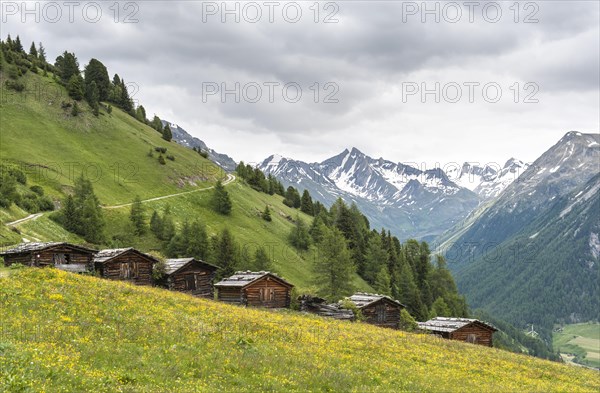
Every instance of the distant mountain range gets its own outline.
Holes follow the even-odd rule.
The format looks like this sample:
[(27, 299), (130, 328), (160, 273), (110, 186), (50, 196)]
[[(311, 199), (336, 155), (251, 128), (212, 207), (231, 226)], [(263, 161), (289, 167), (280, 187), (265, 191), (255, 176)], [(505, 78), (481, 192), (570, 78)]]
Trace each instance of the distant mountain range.
[(185, 130), (176, 124), (162, 119), (163, 126), (168, 123), (173, 135), (173, 140), (182, 145), (191, 148), (199, 148), (208, 153), (208, 158), (228, 172), (233, 172), (235, 169), (237, 164), (232, 158), (225, 154), (221, 154), (210, 148), (200, 139), (191, 135)]
[(568, 133), (540, 157), (498, 196), (484, 207), (475, 211), (472, 216), (443, 235), (439, 251), (445, 252), (462, 293), (466, 294), (471, 307), (481, 307), (518, 325), (535, 324), (545, 328), (547, 333), (557, 321), (574, 322), (597, 319), (600, 306), (600, 174), (600, 135), (583, 133), (573, 131)]
[(313, 197), (329, 206), (340, 196), (348, 202), (355, 202), (368, 217), (375, 228), (386, 227), (402, 238), (414, 237), (426, 240), (431, 240), (461, 221), (483, 201), (495, 197), (527, 168), (527, 164), (515, 159), (508, 160), (503, 167), (481, 166), (465, 163), (461, 166), (455, 165), (445, 171), (440, 168), (422, 169), (403, 163), (369, 157), (354, 147), (319, 163), (309, 163), (272, 155), (258, 165), (263, 172), (273, 174), (287, 186), (292, 185), (300, 189), (308, 189)]

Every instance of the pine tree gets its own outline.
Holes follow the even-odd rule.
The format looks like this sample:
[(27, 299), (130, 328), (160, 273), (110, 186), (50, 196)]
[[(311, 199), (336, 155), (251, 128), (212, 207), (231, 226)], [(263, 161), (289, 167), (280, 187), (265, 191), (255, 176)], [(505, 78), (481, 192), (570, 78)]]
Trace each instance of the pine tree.
[(221, 214), (226, 215), (230, 214), (232, 208), (232, 204), (229, 195), (227, 191), (220, 180), (215, 185), (212, 197), (212, 206), (215, 211)]
[(418, 328), (418, 324), (416, 321), (410, 314), (406, 309), (402, 309), (400, 315), (399, 329), (403, 330), (404, 331), (410, 331), (408, 332), (414, 331)]
[(36, 43), (32, 42), (29, 53), (30, 55), (33, 59), (37, 59), (38, 57), (38, 52), (35, 46), (35, 44)]
[(234, 274), (239, 264), (237, 252), (237, 246), (234, 239), (229, 230), (226, 227), (220, 234), (220, 235), (213, 239), (213, 243), (211, 255), (211, 260), (213, 263), (221, 268), (217, 273), (218, 278), (228, 277)]
[(140, 197), (136, 196), (131, 206), (130, 215), (130, 220), (133, 225), (134, 229), (136, 235), (140, 236), (146, 233), (147, 227), (144, 217), (144, 208), (141, 201)]
[(146, 113), (145, 109), (141, 104), (136, 110), (136, 116), (137, 120), (141, 122), (146, 124), (147, 122)]
[[(69, 52), (65, 51), (61, 56), (57, 57), (55, 64), (56, 72), (60, 78), (63, 84), (67, 84), (73, 76), (81, 77), (80, 73), (79, 66), (77, 59), (74, 54)], [(82, 82), (82, 92), (83, 90), (83, 80)]]
[(109, 97), (110, 81), (107, 69), (99, 60), (92, 58), (88, 64), (85, 68), (84, 72), (84, 76), (86, 85), (89, 85), (93, 82), (95, 82), (98, 92), (98, 101), (107, 101)]
[(327, 228), (323, 219), (323, 215), (319, 214), (321, 215), (316, 216), (312, 223), (310, 228), (309, 233), (314, 243), (319, 243), (322, 239), (325, 232)]
[(379, 272), (377, 274), (373, 286), (377, 293), (387, 295), (391, 295), (391, 282), (390, 275), (386, 266), (382, 266)]
[(450, 310), (448, 306), (445, 302), (443, 298), (439, 297), (435, 301), (432, 305), (431, 310), (429, 316), (429, 318), (434, 318), (439, 316), (442, 317), (448, 317), (452, 316)]
[(209, 248), (208, 238), (205, 225), (198, 221), (194, 221), (190, 226), (189, 237), (186, 246), (186, 255), (194, 257), (200, 259), (204, 259), (207, 257)]
[(300, 208), (301, 204), (301, 200), (300, 196), (298, 192), (294, 187), (290, 186), (289, 186), (285, 194), (285, 198), (283, 202), (289, 207)]
[(383, 245), (380, 237), (376, 233), (369, 240), (365, 254), (365, 261), (363, 269), (359, 273), (365, 280), (371, 284), (374, 284), (377, 276), (384, 267), (387, 270), (388, 255)]
[(272, 219), (269, 207), (267, 204), (265, 207), (265, 209), (261, 215), (264, 220), (271, 223)]
[(312, 216), (314, 212), (313, 202), (309, 192), (305, 189), (302, 195), (301, 200), (300, 210), (305, 213)]
[(163, 223), (162, 219), (155, 209), (154, 210), (150, 220), (150, 228), (152, 232), (157, 238), (162, 239)]
[(46, 53), (45, 49), (42, 44), (40, 41), (39, 45), (38, 56), (39, 62), (44, 66), (47, 64)]
[(289, 240), (291, 244), (295, 247), (300, 250), (307, 250), (310, 245), (310, 236), (308, 232), (308, 228), (303, 220), (297, 216), (295, 225), (292, 229), (289, 236)]
[(162, 138), (167, 141), (171, 141), (172, 139), (172, 132), (168, 124), (166, 124), (163, 129), (162, 132)]
[(352, 278), (355, 271), (355, 267), (345, 239), (342, 233), (336, 228), (332, 228), (327, 230), (323, 237), (323, 241), (318, 245), (318, 253), (314, 265), (315, 281), (319, 295), (330, 300), (337, 300), (352, 293), (354, 289), (352, 282)]
[(161, 120), (158, 116), (154, 115), (154, 117), (150, 124), (150, 126), (162, 134), (163, 128)]
[(92, 109), (94, 115), (97, 116), (99, 115), (99, 92), (95, 81), (92, 81), (90, 84), (86, 85), (86, 99), (88, 103)]
[(130, 114), (134, 115), (133, 110), (133, 103), (129, 95), (124, 79), (121, 79), (120, 84), (120, 91), (121, 95), (119, 101), (119, 103), (122, 109), (126, 112)]
[(22, 53), (24, 52), (23, 46), (22, 46), (19, 35), (17, 35), (15, 40), (13, 43), (13, 49), (15, 52)]
[(62, 211), (62, 222), (64, 228), (71, 232), (76, 232), (79, 225), (77, 213), (75, 204), (74, 199), (72, 195), (68, 195), (65, 200)]
[(79, 101), (83, 98), (84, 94), (84, 85), (83, 80), (80, 75), (72, 75), (67, 84), (67, 90), (69, 94), (74, 100)]
[(257, 248), (254, 256), (253, 265), (253, 269), (256, 271), (270, 271), (272, 268), (272, 262), (270, 257), (268, 253), (265, 248), (261, 246)]

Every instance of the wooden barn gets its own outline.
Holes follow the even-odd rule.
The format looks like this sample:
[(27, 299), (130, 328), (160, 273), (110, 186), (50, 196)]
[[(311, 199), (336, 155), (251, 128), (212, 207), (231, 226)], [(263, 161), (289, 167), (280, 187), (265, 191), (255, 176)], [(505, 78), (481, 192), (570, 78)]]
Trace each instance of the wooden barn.
[(0, 253), (4, 260), (4, 264), (7, 266), (18, 263), (28, 266), (37, 267), (51, 266), (62, 270), (79, 273), (89, 272), (93, 270), (93, 256), (98, 251), (81, 246), (62, 242), (55, 242), (37, 243), (32, 242), (28, 243), (24, 243)]
[(178, 259), (167, 259), (165, 262), (165, 274), (164, 284), (168, 289), (178, 291), (187, 292), (195, 296), (213, 298), (213, 281), (218, 267), (193, 258), (180, 258)]
[(291, 291), (293, 285), (274, 274), (269, 272), (247, 272), (237, 272), (232, 276), (224, 279), (215, 285), (217, 289), (217, 299), (225, 302), (250, 306), (273, 308), (289, 308), (291, 300)]
[(366, 322), (372, 324), (383, 327), (395, 328), (395, 329), (399, 328), (401, 310), (406, 306), (398, 301), (384, 295), (365, 293), (357, 293), (346, 299), (353, 303), (361, 312), (364, 317)]
[(462, 341), (491, 347), (493, 343), (493, 333), (498, 330), (491, 325), (476, 319), (437, 317), (425, 322), (418, 323), (420, 329), (426, 330), (447, 339)]
[(153, 281), (152, 277), (153, 265), (160, 261), (152, 256), (141, 252), (132, 248), (121, 248), (119, 249), (107, 249), (99, 251), (94, 258), (94, 265), (97, 272), (104, 278), (118, 280), (129, 281), (138, 285), (152, 285)]

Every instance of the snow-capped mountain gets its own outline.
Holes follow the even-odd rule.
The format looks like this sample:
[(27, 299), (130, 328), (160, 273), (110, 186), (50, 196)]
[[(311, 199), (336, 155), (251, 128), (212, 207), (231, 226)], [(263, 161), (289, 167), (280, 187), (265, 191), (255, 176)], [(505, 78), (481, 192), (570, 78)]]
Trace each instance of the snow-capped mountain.
[(550, 329), (558, 319), (573, 322), (592, 319), (597, 315), (600, 286), (598, 281), (600, 245), (600, 135), (571, 131), (565, 135), (534, 162), (496, 198), (490, 201), (468, 220), (456, 226), (439, 238), (442, 242), (437, 251), (447, 252), (448, 265), (454, 272), (461, 292), (466, 294), (470, 305), (483, 308), (516, 324), (534, 323)]
[(484, 199), (490, 199), (496, 197), (510, 184), (514, 181), (528, 168), (528, 164), (514, 158), (510, 158), (501, 168), (498, 164), (488, 164), (481, 166), (477, 164), (465, 162), (459, 169), (458, 166), (451, 166), (446, 169), (446, 173), (449, 179), (461, 187), (466, 188), (474, 192)]
[(187, 131), (176, 124), (168, 121), (162, 120), (163, 126), (168, 123), (172, 132), (173, 140), (179, 144), (191, 148), (198, 148), (208, 153), (208, 158), (225, 170), (232, 173), (235, 169), (237, 164), (232, 158), (225, 154), (219, 153), (206, 145), (205, 142), (189, 134)]
[(385, 226), (390, 228), (402, 237), (412, 237), (431, 239), (461, 220), (480, 203), (481, 199), (494, 197), (511, 182), (526, 165), (520, 161), (510, 159), (503, 168), (495, 169), (491, 167), (480, 168), (465, 164), (462, 171), (454, 173), (450, 176), (440, 168), (419, 169), (412, 166), (383, 159), (373, 159), (354, 147), (319, 163), (308, 163), (283, 157), (278, 155), (272, 155), (259, 164), (260, 169), (277, 177), (287, 186), (292, 185), (300, 189), (308, 189), (313, 197), (327, 205), (331, 204), (339, 197), (358, 204), (371, 221), (374, 227)]

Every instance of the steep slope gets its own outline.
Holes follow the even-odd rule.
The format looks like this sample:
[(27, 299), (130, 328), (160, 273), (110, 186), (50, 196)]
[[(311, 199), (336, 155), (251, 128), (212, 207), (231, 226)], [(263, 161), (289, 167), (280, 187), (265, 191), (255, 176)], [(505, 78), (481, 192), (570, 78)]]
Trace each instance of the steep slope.
[(208, 147), (205, 142), (196, 137), (193, 136), (178, 125), (169, 121), (162, 120), (163, 126), (169, 124), (173, 136), (173, 140), (183, 146), (190, 148), (199, 148), (208, 153), (208, 158), (225, 170), (232, 173), (235, 169), (237, 164), (232, 158), (225, 154), (218, 153), (213, 149)]
[(413, 237), (429, 241), (464, 218), (479, 202), (479, 197), (470, 190), (458, 186), (440, 169), (421, 170), (401, 163), (395, 163), (382, 159), (374, 159), (353, 148), (320, 163), (309, 164), (276, 156), (272, 156), (264, 160), (258, 167), (265, 172), (273, 174), (287, 186), (292, 185), (301, 189), (308, 189), (313, 197), (329, 206), (336, 198), (341, 197), (348, 202), (355, 202), (371, 221), (373, 227), (388, 227), (402, 239)]
[(24, 269), (0, 278), (0, 307), (4, 327), (0, 348), (0, 391), (129, 391), (133, 392), (300, 391), (453, 391), (592, 392), (600, 383), (600, 375), (596, 372), (514, 354), (500, 350), (375, 327), (367, 324), (336, 321), (290, 312), (276, 312), (236, 307), (159, 289), (137, 287), (127, 284), (74, 275), (52, 269)]
[[(210, 237), (226, 227), (230, 229), (238, 244), (238, 254), (247, 261), (259, 245), (271, 251), (274, 269), (292, 282), (300, 289), (311, 290), (313, 252), (300, 252), (289, 246), (287, 238), (296, 215), (309, 223), (310, 217), (284, 205), (281, 197), (259, 193), (240, 183), (232, 183), (226, 187), (234, 204), (230, 216), (217, 215), (210, 206), (210, 192), (201, 191), (212, 186), (217, 179), (225, 179), (226, 173), (216, 165), (192, 150), (176, 143), (164, 141), (159, 133), (115, 107), (110, 114), (103, 110), (97, 118), (90, 113), (86, 105), (82, 103), (83, 113), (76, 117), (61, 107), (63, 101), (72, 102), (63, 87), (57, 84), (51, 76), (47, 78), (27, 73), (23, 78), (29, 88), (35, 86), (41, 90), (55, 92), (52, 96), (29, 94), (28, 90), (20, 94), (8, 91), (1, 109), (0, 162), (18, 166), (27, 174), (28, 186), (41, 185), (57, 206), (72, 189), (74, 180), (82, 173), (92, 180), (95, 192), (103, 206), (130, 204), (138, 194), (143, 200), (190, 191), (194, 192), (171, 198), (143, 203), (145, 217), (148, 221), (153, 210), (162, 212), (168, 205), (178, 228), (185, 221), (199, 220), (205, 224)], [(13, 206), (9, 209), (0, 209), (0, 245), (7, 246), (22, 241), (45, 241), (56, 240), (82, 242), (81, 238), (66, 231), (48, 217), (47, 212), (38, 218), (7, 227), (5, 224), (28, 216), (27, 212)], [(133, 236), (129, 220), (130, 206), (115, 209), (104, 209), (106, 220), (106, 244), (98, 246), (134, 246), (146, 251), (159, 249), (160, 241), (149, 232), (140, 237)], [(155, 147), (167, 147), (164, 157), (171, 154), (175, 160), (165, 159), (166, 165), (160, 165)], [(271, 205), (273, 221), (267, 223), (260, 216), (266, 205)], [(368, 291), (373, 289), (355, 274), (354, 283), (358, 289)]]
[(459, 251), (460, 257), (451, 257), (449, 266), (455, 273), (459, 286), (474, 307), (480, 307), (518, 324), (535, 323), (544, 326), (546, 335), (554, 322), (597, 319), (599, 291), (598, 274), (598, 235), (600, 231), (599, 180), (600, 139), (599, 135), (570, 132), (537, 160), (486, 209), (465, 228), (456, 228), (463, 234), (454, 238), (454, 255)]

